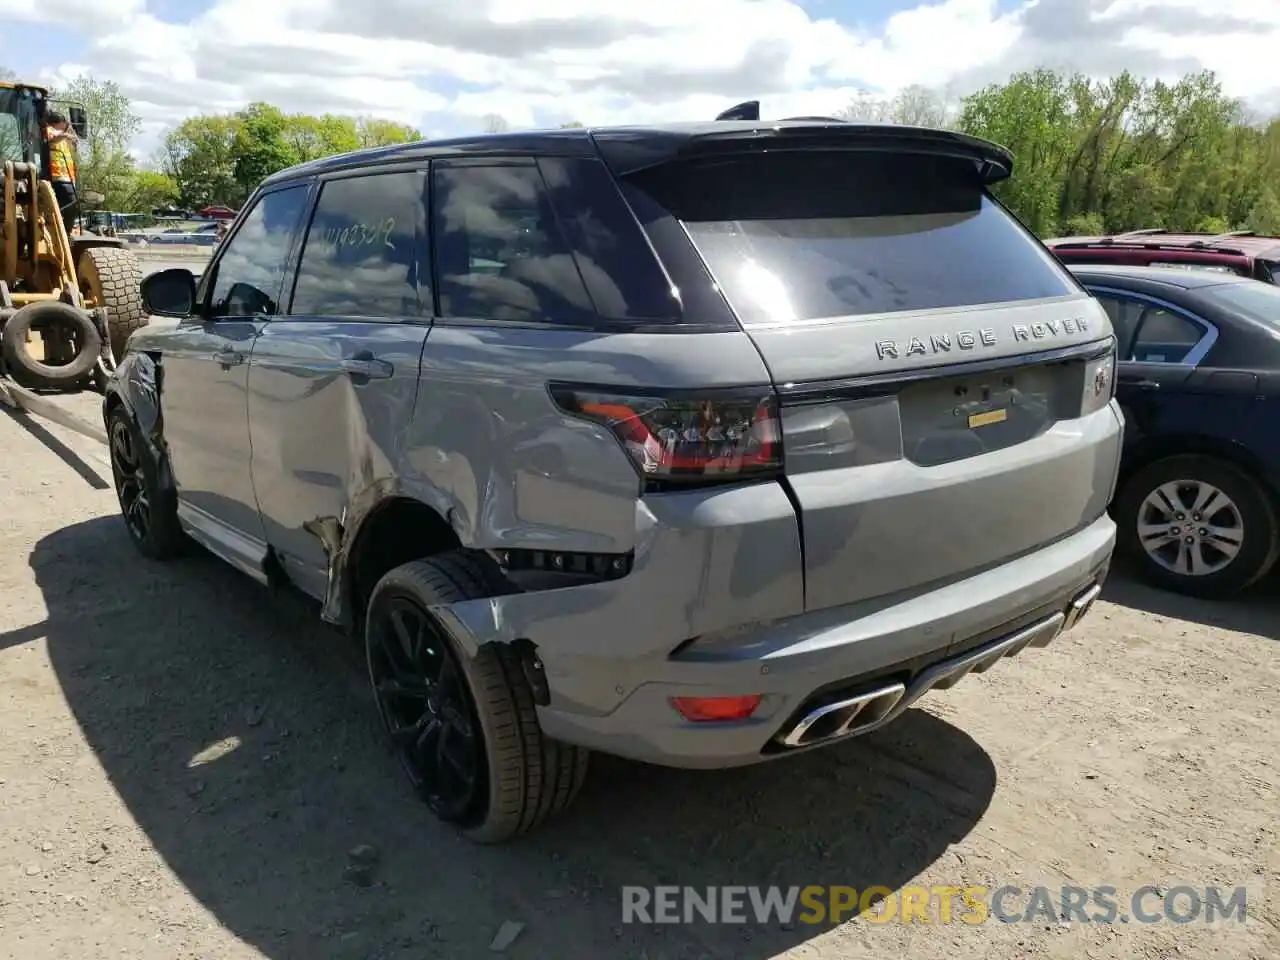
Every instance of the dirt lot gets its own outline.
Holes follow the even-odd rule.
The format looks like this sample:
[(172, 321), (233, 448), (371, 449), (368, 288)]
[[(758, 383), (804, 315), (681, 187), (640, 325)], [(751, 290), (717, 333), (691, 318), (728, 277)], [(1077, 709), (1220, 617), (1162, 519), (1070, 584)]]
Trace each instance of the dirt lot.
[[(512, 847), (478, 849), (454, 837), (410, 797), (381, 741), (354, 649), (294, 597), (276, 597), (208, 557), (161, 567), (135, 555), (117, 518), (103, 450), (56, 427), (28, 424), (0, 410), (0, 909), (0, 955), (22, 960), (101, 958), (460, 958), (492, 956), (491, 942), (506, 920), (526, 924), (505, 955), (524, 958), (984, 958), (1273, 958), (1280, 954), (1280, 848), (1280, 583), (1238, 604), (1208, 606), (1160, 595), (1113, 577), (1105, 601), (1074, 634), (939, 695), (880, 734), (795, 760), (727, 773), (684, 773), (600, 759), (570, 817)], [(622, 925), (620, 886), (665, 884), (925, 884), (1112, 885), (1124, 899), (1142, 885), (1249, 885), (1248, 921), (1217, 924), (873, 924), (865, 916), (837, 926)], [(349, 853), (360, 844), (377, 848), (371, 885), (351, 883)]]

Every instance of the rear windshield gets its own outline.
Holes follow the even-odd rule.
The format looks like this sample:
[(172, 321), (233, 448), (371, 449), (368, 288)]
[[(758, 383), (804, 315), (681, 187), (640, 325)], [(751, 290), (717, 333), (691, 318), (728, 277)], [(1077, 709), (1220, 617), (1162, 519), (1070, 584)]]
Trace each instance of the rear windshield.
[(753, 154), (663, 166), (630, 179), (682, 222), (742, 323), (755, 324), (1033, 300), (1074, 294), (1080, 290), (1062, 266), (983, 190), (972, 162), (932, 156), (861, 152), (809, 151)]
[(1280, 288), (1268, 283), (1255, 281), (1236, 283), (1227, 283), (1201, 288), (1200, 294), (1224, 306), (1248, 317), (1280, 329)]

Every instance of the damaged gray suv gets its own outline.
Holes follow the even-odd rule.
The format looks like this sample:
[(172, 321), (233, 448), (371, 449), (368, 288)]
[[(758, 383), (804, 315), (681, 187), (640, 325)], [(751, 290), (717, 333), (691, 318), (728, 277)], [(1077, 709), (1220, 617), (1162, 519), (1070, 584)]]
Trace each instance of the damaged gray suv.
[(1116, 536), (1106, 512), (1116, 478), (1123, 421), (1113, 400), (1114, 341), (1106, 313), (988, 192), (1013, 169), (1006, 150), (958, 133), (807, 118), (505, 134), (371, 149), (309, 163), (273, 175), (251, 196), (202, 277), (167, 269), (143, 281), (148, 312), (181, 320), (135, 333), (103, 401), (115, 483), (128, 532), (146, 557), (169, 558), (195, 542), (264, 584), (289, 584), (318, 601), (322, 618), (362, 637), (375, 705), (413, 785), (437, 815), (478, 841), (498, 842), (536, 826), (575, 797), (591, 749), (677, 767), (726, 767), (788, 756), (889, 724), (923, 695), (1072, 628), (1100, 592)]

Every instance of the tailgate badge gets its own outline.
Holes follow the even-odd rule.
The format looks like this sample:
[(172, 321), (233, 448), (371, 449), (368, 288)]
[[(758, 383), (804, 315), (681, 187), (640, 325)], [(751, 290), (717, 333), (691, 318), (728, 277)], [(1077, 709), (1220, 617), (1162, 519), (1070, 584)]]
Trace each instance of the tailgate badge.
[(971, 429), (1003, 422), (1007, 419), (1007, 410), (1003, 408), (999, 408), (991, 411), (970, 415), (968, 418), (968, 425)]

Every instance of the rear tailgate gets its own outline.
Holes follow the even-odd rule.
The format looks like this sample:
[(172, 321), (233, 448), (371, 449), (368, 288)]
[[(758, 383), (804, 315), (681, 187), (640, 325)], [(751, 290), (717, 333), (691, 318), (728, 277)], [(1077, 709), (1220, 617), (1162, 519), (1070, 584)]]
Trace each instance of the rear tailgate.
[(1116, 420), (1107, 413), (1089, 417), (1086, 396), (1112, 341), (1109, 319), (1099, 305), (985, 191), (982, 155), (966, 156), (954, 143), (886, 142), (882, 133), (875, 150), (833, 149), (831, 138), (799, 150), (722, 149), (632, 174), (626, 181), (677, 217), (771, 371), (781, 401), (786, 477), (801, 519), (807, 609), (901, 593), (976, 572), (1063, 537), (1100, 516), (1107, 506), (1116, 465)]

